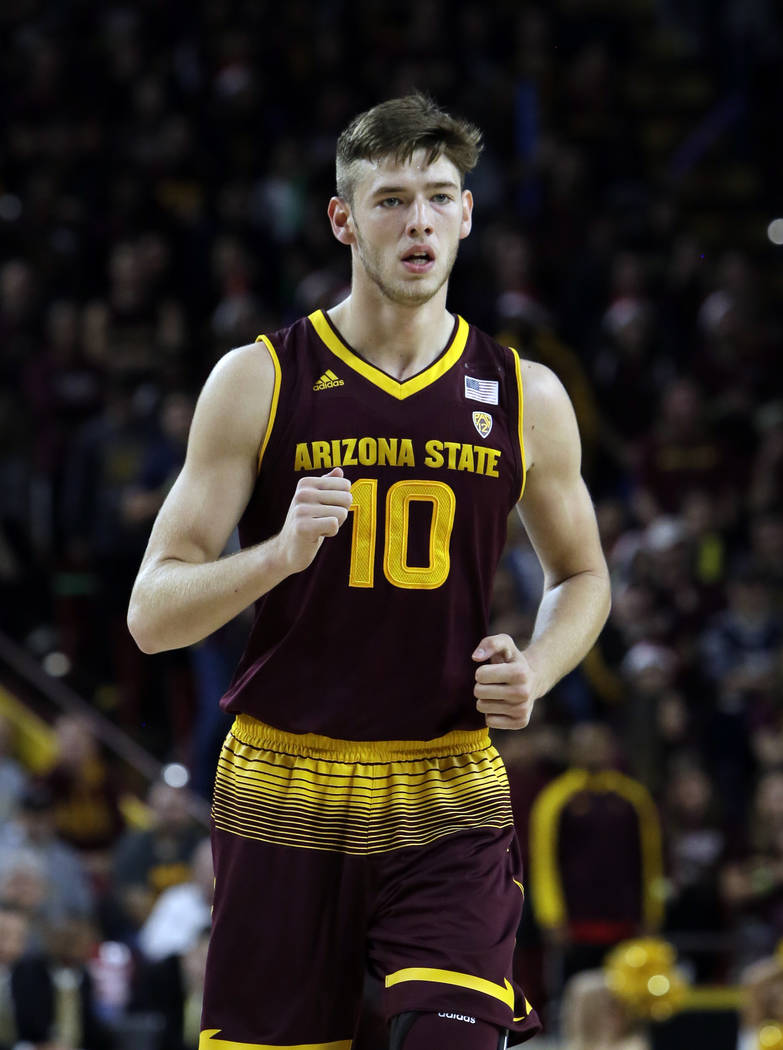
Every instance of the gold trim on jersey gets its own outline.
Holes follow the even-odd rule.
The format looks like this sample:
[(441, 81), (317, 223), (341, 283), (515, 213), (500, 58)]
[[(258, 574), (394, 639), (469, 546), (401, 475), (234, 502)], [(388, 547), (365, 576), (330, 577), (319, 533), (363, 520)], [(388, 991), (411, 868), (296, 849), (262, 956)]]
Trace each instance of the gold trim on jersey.
[(416, 981), (444, 984), (476, 991), (499, 1000), (512, 1010), (514, 1006), (514, 990), (508, 979), (504, 979), (504, 985), (499, 985), (486, 979), (460, 972), (428, 967), (409, 967), (385, 976), (385, 987), (389, 988), (401, 983)]
[(201, 1031), (197, 1050), (351, 1050), (352, 1039), (325, 1043), (292, 1045), (288, 1044), (264, 1044), (240, 1042), (215, 1038), (220, 1034), (221, 1029), (210, 1029)]
[(448, 371), (459, 359), (465, 347), (469, 332), (469, 324), (457, 315), (457, 328), (451, 343), (443, 354), (427, 368), (417, 375), (403, 381), (396, 380), (360, 357), (344, 343), (329, 322), (322, 310), (317, 310), (310, 314), (308, 318), (319, 337), (329, 350), (349, 367), (393, 397), (402, 400), (420, 391), (435, 381)]
[(514, 359), (518, 393), (518, 437), (521, 457), (522, 475), (522, 484), (519, 499), (521, 499), (524, 493), (526, 478), (526, 462), (523, 429), (524, 415), (524, 400), (520, 358), (518, 352), (513, 347), (509, 347), (513, 355)]
[[(514, 988), (508, 979), (504, 977), (504, 984), (500, 985), (481, 977), (460, 972), (427, 967), (411, 967), (397, 971), (385, 977), (385, 987), (389, 988), (401, 983), (416, 981), (444, 984), (479, 992), (501, 1001), (513, 1012), (515, 1001)], [(532, 1006), (524, 996), (525, 1015), (512, 1017), (515, 1022), (524, 1020), (532, 1011)]]
[(263, 342), (269, 352), (273, 363), (275, 375), (272, 398), (270, 407), (269, 418), (258, 456), (257, 465), (257, 470), (260, 470), (263, 457), (272, 432), (278, 406), (281, 383), (281, 368), (278, 356), (269, 338), (262, 334), (257, 337), (256, 342)]
[(430, 741), (345, 741), (308, 734), (288, 733), (268, 727), (247, 716), (239, 715), (227, 737), (218, 762), (212, 815), (217, 828), (243, 837), (271, 843), (361, 855), (385, 852), (413, 845), (425, 845), (441, 837), (466, 830), (510, 828), (513, 824), (506, 770), (486, 731), (458, 732)]

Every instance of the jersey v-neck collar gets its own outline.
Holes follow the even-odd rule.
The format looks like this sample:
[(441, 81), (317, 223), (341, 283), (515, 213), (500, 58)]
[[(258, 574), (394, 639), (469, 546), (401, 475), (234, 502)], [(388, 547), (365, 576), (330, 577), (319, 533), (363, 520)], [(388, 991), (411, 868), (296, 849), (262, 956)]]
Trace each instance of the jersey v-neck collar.
[(454, 331), (446, 348), (436, 360), (416, 375), (402, 381), (397, 380), (361, 357), (344, 342), (324, 311), (319, 309), (310, 314), (308, 318), (320, 339), (331, 352), (346, 365), (391, 396), (401, 400), (424, 389), (446, 373), (460, 358), (467, 342), (469, 326), (462, 317), (456, 315)]

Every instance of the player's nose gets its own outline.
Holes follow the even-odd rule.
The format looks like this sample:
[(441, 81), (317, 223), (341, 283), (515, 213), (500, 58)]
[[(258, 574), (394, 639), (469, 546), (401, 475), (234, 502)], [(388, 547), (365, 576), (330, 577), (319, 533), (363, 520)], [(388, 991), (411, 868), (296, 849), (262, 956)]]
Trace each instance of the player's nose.
[(415, 199), (412, 203), (408, 214), (407, 231), (408, 235), (412, 237), (422, 234), (431, 234), (433, 229), (431, 213), (428, 202), (422, 199)]

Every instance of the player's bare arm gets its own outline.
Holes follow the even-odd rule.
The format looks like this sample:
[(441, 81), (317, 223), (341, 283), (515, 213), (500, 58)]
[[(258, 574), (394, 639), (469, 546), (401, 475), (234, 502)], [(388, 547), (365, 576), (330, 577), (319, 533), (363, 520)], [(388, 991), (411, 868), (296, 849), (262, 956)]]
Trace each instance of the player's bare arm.
[(480, 665), (476, 671), (475, 697), (488, 726), (507, 729), (523, 728), (529, 723), (534, 703), (583, 658), (601, 631), (610, 608), (610, 583), (591, 500), (581, 475), (581, 447), (575, 416), (568, 396), (553, 372), (541, 365), (529, 362), (522, 363), (525, 398), (524, 436), (527, 462), (527, 480), (518, 511), (544, 571), (544, 589), (531, 639), (523, 650), (504, 633), (483, 638), (472, 655)]
[(300, 479), (280, 534), (229, 557), (219, 557), (250, 498), (255, 483), (259, 451), (267, 428), (274, 384), (274, 365), (262, 344), (238, 348), (222, 358), (206, 382), (195, 410), (184, 467), (159, 512), (131, 595), (128, 617), (129, 628), (140, 649), (149, 653), (186, 646), (199, 641), (223, 625), (289, 575), (310, 565), (325, 537), (334, 536), (346, 518), (351, 501), (350, 484), (339, 469), (326, 476)]

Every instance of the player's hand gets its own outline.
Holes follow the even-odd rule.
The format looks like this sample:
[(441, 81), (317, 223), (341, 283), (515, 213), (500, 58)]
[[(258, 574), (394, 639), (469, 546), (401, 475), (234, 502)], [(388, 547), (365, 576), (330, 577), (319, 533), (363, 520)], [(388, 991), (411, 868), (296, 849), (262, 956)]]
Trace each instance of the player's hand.
[(336, 467), (327, 474), (319, 477), (303, 477), (298, 483), (283, 526), (278, 538), (287, 567), (291, 573), (302, 571), (312, 563), (325, 538), (335, 536), (346, 520), (353, 500), (348, 479), (344, 478), (342, 468)]
[(536, 696), (534, 672), (525, 655), (507, 634), (499, 634), (483, 638), (471, 656), (480, 666), (476, 669), (474, 694), (477, 699), (476, 707), (485, 717), (486, 725), (491, 728), (506, 729), (523, 729), (529, 722)]

